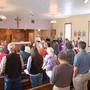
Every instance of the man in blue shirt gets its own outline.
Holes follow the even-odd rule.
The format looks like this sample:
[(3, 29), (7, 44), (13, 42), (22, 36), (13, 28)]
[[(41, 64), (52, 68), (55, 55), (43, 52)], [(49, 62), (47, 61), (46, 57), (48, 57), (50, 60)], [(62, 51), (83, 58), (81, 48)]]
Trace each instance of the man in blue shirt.
[(74, 67), (73, 78), (73, 82), (75, 90), (87, 90), (87, 85), (88, 81), (90, 78), (90, 71), (89, 73), (90, 65), (90, 54), (86, 52), (85, 47), (86, 49), (86, 43), (84, 41), (80, 41), (79, 44), (80, 48), (80, 52), (79, 53), (75, 55), (74, 62)]

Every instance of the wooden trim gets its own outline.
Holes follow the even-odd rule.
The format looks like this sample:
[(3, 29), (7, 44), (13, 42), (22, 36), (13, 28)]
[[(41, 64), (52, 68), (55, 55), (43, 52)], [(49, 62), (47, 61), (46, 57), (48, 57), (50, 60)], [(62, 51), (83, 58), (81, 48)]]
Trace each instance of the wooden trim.
[(90, 21), (88, 21), (88, 47), (90, 47), (90, 39), (89, 41), (90, 37)]
[(26, 90), (52, 90), (53, 85), (49, 83), (45, 84), (32, 88)]

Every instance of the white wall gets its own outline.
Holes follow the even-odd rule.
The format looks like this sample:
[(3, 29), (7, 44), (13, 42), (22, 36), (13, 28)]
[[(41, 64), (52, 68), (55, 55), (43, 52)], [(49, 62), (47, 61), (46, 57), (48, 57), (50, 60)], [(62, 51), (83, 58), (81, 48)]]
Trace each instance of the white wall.
[[(74, 38), (76, 41), (78, 36), (75, 37), (74, 34), (75, 31), (76, 33), (79, 32), (85, 32), (86, 35), (85, 36), (81, 36), (81, 39), (85, 41), (86, 41), (87, 45), (87, 50), (90, 51), (90, 47), (88, 47), (88, 21), (90, 21), (90, 15), (81, 15), (79, 16), (75, 16), (63, 19), (61, 19), (57, 20), (57, 23), (55, 24), (53, 24), (53, 28), (56, 29), (56, 36), (59, 37), (60, 37), (60, 32), (62, 32), (63, 33), (63, 37), (64, 39), (64, 24), (67, 23), (72, 23), (72, 41)], [(89, 42), (90, 42), (90, 41), (89, 40)]]
[[(51, 22), (50, 24), (50, 20), (44, 19), (34, 19), (35, 21), (35, 23), (33, 23), (31, 22), (32, 18), (28, 16), (19, 16), (21, 20), (19, 26), (20, 29), (51, 29), (52, 27)], [(7, 19), (2, 21), (0, 21), (0, 28), (11, 28), (16, 29), (17, 27), (17, 25), (15, 19), (17, 16), (7, 16)]]

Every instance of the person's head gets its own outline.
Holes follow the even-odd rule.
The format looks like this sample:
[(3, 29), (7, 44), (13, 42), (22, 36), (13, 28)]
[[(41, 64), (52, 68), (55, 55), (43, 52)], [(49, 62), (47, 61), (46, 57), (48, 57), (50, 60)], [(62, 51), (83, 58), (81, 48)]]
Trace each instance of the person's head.
[(4, 48), (3, 50), (3, 46), (0, 46), (0, 52), (3, 52)]
[(15, 44), (11, 43), (9, 43), (7, 49), (8, 47), (8, 50), (10, 53), (15, 52)]
[(32, 56), (36, 56), (36, 58), (39, 54), (40, 55), (37, 48), (35, 46), (33, 49)]
[(54, 53), (54, 49), (52, 47), (48, 47), (46, 51), (48, 54)]
[(39, 48), (38, 51), (41, 56), (45, 56), (46, 54), (46, 50), (43, 48)]
[(21, 51), (24, 51), (25, 49), (25, 45), (22, 45), (20, 48)]
[(25, 46), (25, 50), (24, 51), (28, 53), (31, 53), (30, 47), (29, 46)]
[(80, 49), (84, 50), (86, 47), (86, 42), (82, 41), (79, 42)]
[(78, 40), (80, 40), (80, 37), (78, 37)]
[(60, 63), (65, 62), (67, 62), (67, 54), (66, 53), (62, 51), (62, 53), (61, 51), (58, 55), (58, 58)]
[(68, 49), (72, 49), (73, 47), (71, 42), (67, 42), (66, 45), (66, 46)]

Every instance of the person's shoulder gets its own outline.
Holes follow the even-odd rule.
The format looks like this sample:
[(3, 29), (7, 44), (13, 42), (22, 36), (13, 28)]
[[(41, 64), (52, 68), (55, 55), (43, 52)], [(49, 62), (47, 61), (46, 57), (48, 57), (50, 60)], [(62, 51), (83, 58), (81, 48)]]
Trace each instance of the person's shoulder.
[(54, 66), (54, 70), (58, 70), (62, 67), (59, 63), (59, 65)]
[(6, 59), (6, 55), (2, 57), (2, 59)]
[(90, 59), (90, 53), (87, 53), (87, 55)]
[(73, 65), (69, 64), (67, 65), (71, 68), (73, 68)]
[(79, 57), (82, 56), (81, 52), (77, 52), (79, 53), (75, 54), (75, 57)]
[(44, 58), (49, 58), (51, 56), (47, 54), (46, 54)]
[(88, 51), (87, 54), (88, 55), (90, 56), (90, 53)]

